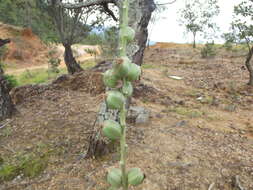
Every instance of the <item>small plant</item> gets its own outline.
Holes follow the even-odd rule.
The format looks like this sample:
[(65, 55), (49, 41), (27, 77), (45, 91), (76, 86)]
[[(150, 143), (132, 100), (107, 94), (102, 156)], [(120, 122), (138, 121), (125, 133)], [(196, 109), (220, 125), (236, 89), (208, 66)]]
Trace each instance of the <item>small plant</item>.
[(86, 47), (85, 52), (91, 55), (92, 56), (94, 56), (95, 61), (96, 59), (96, 58), (98, 54), (98, 53), (96, 49), (87, 48)]
[(49, 61), (49, 65), (50, 67), (48, 71), (51, 72), (55, 73), (59, 73), (60, 71), (58, 67), (59, 67), (61, 60), (58, 58), (50, 58)]
[(59, 73), (60, 71), (58, 67), (59, 67), (61, 60), (56, 56), (57, 52), (55, 49), (53, 49), (49, 51), (48, 54), (49, 59), (48, 61), (49, 67), (48, 72)]
[(201, 54), (202, 58), (211, 58), (215, 56), (217, 54), (214, 42), (210, 43), (206, 43), (205, 45), (201, 50)]
[(141, 184), (144, 178), (144, 175), (139, 168), (133, 168), (129, 170), (126, 169), (127, 144), (126, 143), (126, 99), (132, 96), (133, 91), (133, 87), (131, 82), (138, 79), (141, 73), (141, 67), (131, 62), (126, 53), (127, 44), (133, 40), (135, 35), (135, 31), (130, 27), (128, 25), (128, 10), (129, 4), (128, 0), (124, 0), (123, 4), (121, 8), (121, 18), (119, 38), (119, 53), (120, 57), (116, 60), (112, 69), (105, 72), (103, 78), (105, 85), (113, 90), (107, 92), (106, 102), (109, 109), (115, 109), (120, 111), (120, 122), (109, 120), (104, 122), (103, 132), (105, 136), (112, 140), (120, 140), (120, 169), (116, 168), (112, 169), (108, 174), (107, 179), (108, 183), (111, 185), (110, 190), (115, 190), (121, 188), (124, 190), (128, 190), (129, 185), (135, 186)]
[(5, 74), (4, 77), (5, 80), (8, 81), (10, 88), (14, 88), (14, 87), (18, 86), (18, 82), (15, 76), (13, 75), (11, 75)]

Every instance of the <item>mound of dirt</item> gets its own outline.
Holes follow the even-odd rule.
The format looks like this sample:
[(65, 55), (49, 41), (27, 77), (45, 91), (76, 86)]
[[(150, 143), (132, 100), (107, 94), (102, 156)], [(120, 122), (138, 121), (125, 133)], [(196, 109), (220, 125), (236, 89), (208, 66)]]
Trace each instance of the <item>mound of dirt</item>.
[(105, 88), (102, 81), (102, 77), (101, 73), (97, 72), (88, 71), (84, 71), (73, 75), (63, 75), (58, 78), (51, 83), (49, 84), (26, 85), (12, 89), (10, 93), (14, 104), (20, 104), (27, 100), (39, 95), (43, 94), (45, 91), (50, 90), (64, 90), (68, 91), (68, 90), (85, 92), (93, 95), (97, 95), (103, 93), (105, 89)]
[(0, 23), (0, 30), (1, 38), (9, 38), (11, 39), (11, 43), (7, 46), (7, 50), (6, 54), (4, 58), (4, 62), (9, 65), (14, 64), (18, 66), (19, 67), (26, 67), (32, 65), (39, 65), (43, 63), (45, 63), (46, 56), (48, 48), (47, 47), (39, 38), (39, 37), (34, 34), (31, 29), (27, 28), (24, 28), (13, 26), (6, 24)]

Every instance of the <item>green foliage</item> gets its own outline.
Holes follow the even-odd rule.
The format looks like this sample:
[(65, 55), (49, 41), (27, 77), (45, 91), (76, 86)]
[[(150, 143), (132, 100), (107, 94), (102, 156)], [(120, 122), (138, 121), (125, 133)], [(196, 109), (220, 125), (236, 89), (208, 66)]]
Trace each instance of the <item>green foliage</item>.
[(41, 156), (37, 156), (33, 154), (27, 154), (21, 158), (21, 160), (19, 164), (20, 170), (21, 170), (23, 175), (27, 177), (31, 177), (32, 178), (38, 176), (46, 168), (47, 164), (47, 157), (45, 155)]
[(60, 71), (59, 73), (51, 72), (46, 69), (36, 69), (34, 70), (27, 70), (19, 75), (16, 76), (18, 83), (19, 86), (29, 84), (34, 84), (45, 83), (50, 81), (61, 75), (66, 73), (66, 69), (62, 69), (58, 70)]
[(210, 58), (214, 57), (217, 53), (216, 48), (214, 42), (210, 43), (206, 43), (205, 45), (201, 50), (201, 54), (202, 58)]
[(46, 11), (45, 1), (43, 0), (2, 0), (0, 4), (0, 21), (12, 25), (31, 28), (34, 33), (40, 36), (41, 39), (46, 42), (52, 42), (59, 41), (55, 28), (53, 27), (54, 25), (52, 18), (50, 17)]
[(6, 181), (14, 179), (18, 174), (19, 176), (19, 168), (17, 166), (9, 164), (2, 164), (4, 165), (0, 166), (0, 182), (2, 181)]
[(82, 40), (83, 43), (89, 45), (101, 45), (103, 42), (103, 33), (99, 33), (91, 32), (88, 36), (83, 39), (85, 40)]
[(60, 65), (60, 61), (62, 61), (58, 58), (50, 58), (49, 61), (50, 68), (49, 68), (48, 72), (59, 73), (60, 71), (58, 67)]
[(14, 87), (18, 86), (18, 82), (15, 76), (13, 75), (11, 75), (5, 74), (4, 77), (5, 80), (8, 81), (10, 88), (14, 88)]
[(86, 50), (85, 48), (85, 52), (91, 55), (92, 56), (96, 57), (94, 58), (96, 59), (98, 52), (96, 49), (87, 48)]
[(35, 177), (39, 175), (44, 171), (47, 166), (48, 162), (47, 154), (39, 155), (33, 154), (35, 153), (32, 153), (28, 154), (24, 154), (20, 156), (17, 156), (17, 160), (13, 163), (7, 162), (7, 163), (3, 160), (2, 166), (1, 164), (0, 167), (0, 182), (4, 181), (8, 181), (13, 179), (19, 175), (21, 174), (25, 177), (29, 177), (31, 178)]
[(195, 118), (200, 117), (204, 115), (204, 112), (201, 111), (196, 109), (192, 109), (184, 107), (175, 107), (177, 108), (173, 108), (169, 110), (169, 111), (177, 113), (177, 114), (192, 118)]
[(218, 1), (216, 0), (195, 0), (191, 1), (187, 1), (184, 8), (180, 10), (180, 18), (179, 23), (180, 21), (181, 25), (185, 26), (187, 32), (189, 32), (193, 34), (193, 47), (195, 47), (195, 39), (197, 34), (200, 33), (204, 34), (204, 38), (211, 39), (215, 34), (215, 33), (218, 28), (214, 21), (213, 22), (213, 18), (219, 14), (220, 10), (219, 11)]
[(233, 18), (234, 18), (232, 23), (231, 24), (231, 30), (229, 33), (225, 33), (223, 36), (224, 40), (225, 38), (226, 43), (233, 43), (237, 44), (241, 43), (245, 43), (249, 45), (252, 43), (253, 43), (253, 23), (249, 20), (252, 20), (253, 16), (253, 10), (252, 12), (253, 2), (251, 1), (243, 1), (238, 5), (234, 7), (234, 13)]
[(49, 51), (48, 54), (49, 59), (48, 61), (49, 67), (48, 72), (51, 73), (49, 72), (55, 73), (59, 73), (60, 71), (58, 67), (59, 67), (61, 60), (57, 57), (56, 53), (58, 52), (54, 49), (53, 49)]
[(118, 53), (118, 40), (119, 42), (118, 35), (119, 29), (116, 27), (113, 27), (106, 29), (103, 34), (103, 40), (101, 46), (102, 52), (102, 56), (108, 58), (108, 59), (115, 58)]

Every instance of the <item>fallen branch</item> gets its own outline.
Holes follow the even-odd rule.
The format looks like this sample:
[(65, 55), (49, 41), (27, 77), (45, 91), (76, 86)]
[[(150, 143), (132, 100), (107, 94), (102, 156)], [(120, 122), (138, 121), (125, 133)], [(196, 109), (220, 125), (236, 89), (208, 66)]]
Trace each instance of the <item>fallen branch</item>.
[(215, 183), (213, 181), (212, 185), (211, 183), (208, 189), (208, 190), (212, 190), (213, 186), (214, 188)]

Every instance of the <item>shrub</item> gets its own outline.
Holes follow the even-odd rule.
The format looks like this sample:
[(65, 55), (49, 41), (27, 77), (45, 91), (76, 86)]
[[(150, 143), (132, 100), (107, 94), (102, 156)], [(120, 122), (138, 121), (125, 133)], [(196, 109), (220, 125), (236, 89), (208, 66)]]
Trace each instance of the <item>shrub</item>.
[(202, 58), (211, 58), (215, 56), (217, 54), (214, 42), (210, 43), (206, 43), (205, 45), (201, 50), (201, 54)]
[(10, 75), (6, 74), (4, 75), (4, 79), (8, 81), (10, 88), (14, 88), (14, 87), (18, 86), (18, 82), (15, 76), (14, 75)]

